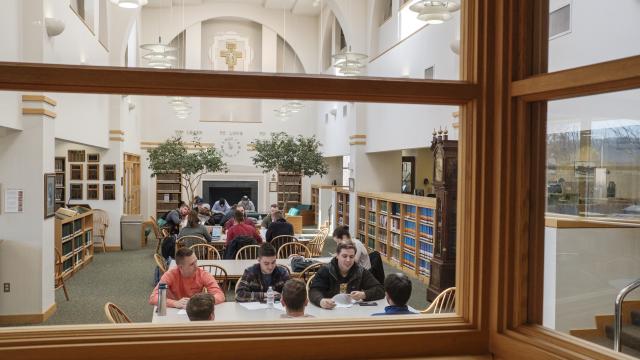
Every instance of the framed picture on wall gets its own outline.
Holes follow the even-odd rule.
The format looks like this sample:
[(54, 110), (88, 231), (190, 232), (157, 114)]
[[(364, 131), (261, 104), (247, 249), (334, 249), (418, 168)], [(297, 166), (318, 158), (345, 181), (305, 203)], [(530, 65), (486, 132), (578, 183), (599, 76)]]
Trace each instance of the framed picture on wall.
[(278, 186), (277, 182), (275, 182), (271, 181), (270, 183), (269, 181), (269, 192), (277, 192), (277, 188)]
[(55, 193), (56, 173), (48, 173), (44, 175), (44, 217), (45, 219), (55, 215)]

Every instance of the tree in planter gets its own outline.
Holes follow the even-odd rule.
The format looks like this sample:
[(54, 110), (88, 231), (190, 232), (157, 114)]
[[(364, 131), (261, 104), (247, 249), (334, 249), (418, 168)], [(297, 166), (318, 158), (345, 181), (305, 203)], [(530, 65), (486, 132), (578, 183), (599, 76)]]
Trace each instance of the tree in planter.
[(193, 206), (193, 200), (195, 191), (200, 182), (201, 178), (205, 173), (228, 172), (227, 164), (222, 159), (222, 155), (212, 146), (207, 147), (202, 145), (197, 132), (192, 133), (194, 149), (188, 150), (184, 144), (180, 131), (176, 135), (168, 139), (157, 147), (149, 150), (148, 160), (152, 178), (158, 174), (174, 172), (180, 172), (181, 178), (181, 185), (185, 190), (190, 208)]
[[(299, 135), (295, 138), (283, 132), (271, 133), (271, 138), (263, 140), (257, 139), (252, 143), (257, 154), (252, 157), (253, 163), (256, 167), (262, 168), (265, 173), (274, 171), (283, 172), (289, 172), (310, 177), (314, 175), (325, 175), (327, 172), (327, 167), (322, 154), (319, 149), (321, 143), (314, 137), (306, 137)], [(288, 186), (283, 186), (283, 211), (287, 211), (288, 200), (290, 192)]]

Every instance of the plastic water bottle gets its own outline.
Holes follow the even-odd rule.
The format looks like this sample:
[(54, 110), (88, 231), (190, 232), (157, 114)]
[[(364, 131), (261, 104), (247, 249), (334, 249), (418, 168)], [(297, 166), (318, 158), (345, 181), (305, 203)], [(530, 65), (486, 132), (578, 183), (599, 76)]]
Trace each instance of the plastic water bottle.
[(258, 221), (262, 221), (262, 217), (260, 214), (258, 217)]
[(158, 316), (166, 316), (166, 307), (167, 285), (161, 282), (158, 286), (158, 295), (157, 308)]
[(266, 294), (267, 298), (267, 307), (269, 308), (273, 308), (274, 306), (274, 302), (275, 294), (273, 289), (270, 285), (269, 287)]

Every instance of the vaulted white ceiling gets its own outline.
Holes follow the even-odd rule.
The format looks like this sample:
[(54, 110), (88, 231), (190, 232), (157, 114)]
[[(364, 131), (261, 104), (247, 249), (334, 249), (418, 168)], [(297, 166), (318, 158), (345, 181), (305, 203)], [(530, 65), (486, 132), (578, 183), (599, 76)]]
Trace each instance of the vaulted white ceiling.
[(289, 11), (295, 15), (317, 16), (320, 12), (320, 5), (321, 1), (317, 0), (232, 0), (234, 1), (226, 0), (149, 0), (147, 7), (157, 8), (166, 7), (196, 6), (207, 3), (221, 3), (225, 2), (230, 3), (237, 3), (250, 4), (268, 9), (276, 9), (280, 10), (284, 9)]

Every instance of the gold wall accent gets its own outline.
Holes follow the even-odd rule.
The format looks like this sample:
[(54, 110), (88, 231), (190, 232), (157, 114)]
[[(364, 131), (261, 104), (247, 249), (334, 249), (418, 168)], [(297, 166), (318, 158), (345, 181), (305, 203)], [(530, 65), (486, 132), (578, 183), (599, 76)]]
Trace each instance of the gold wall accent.
[(56, 118), (57, 114), (54, 112), (46, 109), (38, 108), (23, 108), (22, 110), (22, 114), (25, 115), (41, 115), (46, 116), (52, 118)]

